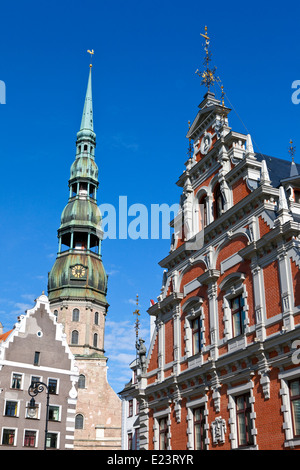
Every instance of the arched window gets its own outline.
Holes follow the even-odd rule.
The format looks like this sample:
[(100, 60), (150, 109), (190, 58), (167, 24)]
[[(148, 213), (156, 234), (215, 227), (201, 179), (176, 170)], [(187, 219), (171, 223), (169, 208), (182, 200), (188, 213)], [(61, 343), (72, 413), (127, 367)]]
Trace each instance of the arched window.
[(214, 192), (214, 217), (215, 219), (221, 216), (223, 212), (224, 208), (224, 202), (220, 187), (220, 184), (217, 184), (217, 185)]
[(77, 330), (73, 330), (71, 334), (71, 344), (78, 344), (79, 340), (79, 334)]
[(98, 335), (96, 332), (93, 337), (93, 346), (96, 347), (98, 346)]
[(205, 227), (207, 226), (207, 200), (206, 195), (203, 195), (199, 201), (199, 229), (200, 231)]
[(83, 389), (85, 388), (85, 376), (82, 374), (79, 375), (78, 384), (78, 388)]
[(72, 321), (77, 321), (78, 323), (79, 319), (79, 309), (75, 308), (72, 313)]
[(77, 414), (75, 418), (75, 429), (83, 429), (84, 422), (84, 418), (82, 414)]
[(98, 325), (99, 323), (99, 313), (97, 312), (95, 312), (94, 321), (95, 325)]

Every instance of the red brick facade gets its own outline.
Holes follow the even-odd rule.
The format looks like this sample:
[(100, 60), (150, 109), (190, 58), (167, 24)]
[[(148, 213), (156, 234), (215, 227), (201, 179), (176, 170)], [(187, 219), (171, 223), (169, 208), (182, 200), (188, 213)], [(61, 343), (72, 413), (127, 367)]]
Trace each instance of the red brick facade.
[[(228, 124), (228, 110), (208, 91), (199, 107), (199, 111), (187, 135), (194, 143), (194, 152), (185, 164), (186, 168), (177, 183), (183, 190), (179, 214), (186, 231), (171, 245), (171, 251), (160, 263), (165, 272), (161, 294), (147, 312), (155, 318), (156, 326), (148, 353), (146, 373), (139, 373), (136, 395), (140, 402), (140, 449), (192, 450), (197, 449), (278, 449), (300, 448), (300, 386), (300, 368), (297, 348), (300, 344), (300, 251), (299, 234), (300, 206), (293, 197), (294, 189), (300, 188), (298, 169), (292, 172), (290, 162), (254, 153), (250, 137), (232, 131)], [(202, 142), (206, 135), (208, 143), (206, 150)]]

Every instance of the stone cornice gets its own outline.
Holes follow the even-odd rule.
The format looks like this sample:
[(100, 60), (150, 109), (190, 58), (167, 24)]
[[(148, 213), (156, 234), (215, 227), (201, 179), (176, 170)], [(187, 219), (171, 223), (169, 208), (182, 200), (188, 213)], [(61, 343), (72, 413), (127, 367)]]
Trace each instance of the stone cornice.
[(165, 298), (163, 300), (156, 303), (149, 308), (147, 312), (151, 315), (157, 316), (159, 312), (165, 313), (171, 311), (173, 307), (177, 305), (182, 301), (183, 297), (183, 293), (177, 292), (173, 293), (172, 293)]

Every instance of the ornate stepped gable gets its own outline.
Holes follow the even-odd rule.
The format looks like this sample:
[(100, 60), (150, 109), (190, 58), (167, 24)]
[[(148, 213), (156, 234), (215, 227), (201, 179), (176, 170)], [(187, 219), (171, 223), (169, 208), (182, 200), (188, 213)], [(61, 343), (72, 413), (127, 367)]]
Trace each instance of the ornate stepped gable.
[[(299, 446), (298, 431), (292, 421), (292, 411), (286, 402), (291, 380), (300, 377), (300, 367), (291, 361), (300, 330), (299, 271), (300, 187), (299, 166), (286, 160), (255, 153), (250, 136), (235, 132), (229, 127), (228, 116), (230, 111), (209, 89), (199, 107), (199, 111), (187, 134), (194, 148), (176, 185), (182, 188), (181, 205), (178, 215), (173, 222), (175, 234), (169, 254), (159, 263), (164, 270), (162, 290), (155, 303), (147, 312), (155, 318), (156, 326), (148, 353), (147, 372), (140, 374), (136, 393), (140, 400), (140, 446), (145, 449), (231, 449), (244, 446), (259, 449)], [(248, 420), (248, 428), (242, 428), (238, 421), (239, 401), (246, 400), (244, 417)], [(272, 437), (266, 436), (265, 427), (269, 424), (272, 429)], [(246, 437), (238, 433), (249, 432)]]

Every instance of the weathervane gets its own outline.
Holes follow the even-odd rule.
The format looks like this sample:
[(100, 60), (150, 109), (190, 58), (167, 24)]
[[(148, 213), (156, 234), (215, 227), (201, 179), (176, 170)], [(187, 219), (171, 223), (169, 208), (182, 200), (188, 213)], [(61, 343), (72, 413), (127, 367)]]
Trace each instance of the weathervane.
[(215, 74), (216, 70), (216, 66), (212, 69), (209, 68), (209, 63), (211, 60), (211, 53), (209, 50), (210, 39), (207, 34), (207, 26), (205, 26), (205, 34), (200, 34), (205, 40), (205, 58), (203, 63), (205, 67), (205, 70), (201, 72), (198, 68), (195, 73), (198, 74), (201, 79), (201, 85), (205, 85), (207, 87), (208, 91), (210, 90), (210, 86), (215, 82), (219, 82), (220, 81), (218, 77), (217, 78)]
[(292, 144), (294, 143), (292, 142), (294, 141), (290, 140), (289, 154), (291, 155), (292, 161), (294, 161), (294, 158), (296, 147), (295, 148)]
[[(90, 54), (91, 58), (91, 62), (92, 62), (92, 56), (94, 55), (94, 50), (92, 49), (93, 50), (88, 50), (86, 51)], [(90, 62), (90, 67), (92, 67), (92, 63), (91, 64)]]
[(136, 299), (136, 303), (137, 307), (135, 311), (134, 310), (133, 315), (136, 315), (135, 328), (134, 326), (136, 333), (136, 341), (138, 338), (139, 324), (140, 324), (138, 316), (139, 318), (140, 314), (140, 310), (138, 308), (138, 301), (139, 297), (137, 293)]

